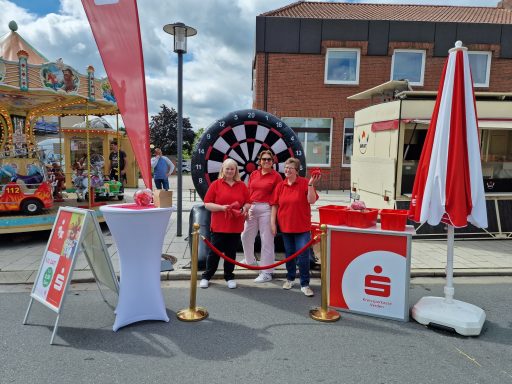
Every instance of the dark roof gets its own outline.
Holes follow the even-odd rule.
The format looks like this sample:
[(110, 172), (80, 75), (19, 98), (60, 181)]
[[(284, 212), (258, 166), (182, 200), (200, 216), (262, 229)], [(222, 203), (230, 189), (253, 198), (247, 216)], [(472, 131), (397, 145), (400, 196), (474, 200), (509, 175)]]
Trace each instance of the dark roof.
[(260, 16), (276, 17), (327, 19), (356, 20), (414, 21), (425, 22), (440, 22), (506, 24), (512, 24), (512, 10), (503, 8), (485, 7), (453, 6), (421, 5), (344, 3), (336, 2), (316, 2), (298, 1), (287, 6), (264, 13)]

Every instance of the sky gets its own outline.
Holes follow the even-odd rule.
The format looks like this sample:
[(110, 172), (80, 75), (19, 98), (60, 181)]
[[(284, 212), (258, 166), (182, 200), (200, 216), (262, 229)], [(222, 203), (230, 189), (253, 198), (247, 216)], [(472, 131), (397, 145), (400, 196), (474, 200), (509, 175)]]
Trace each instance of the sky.
[[(216, 120), (234, 110), (252, 108), (252, 65), (255, 47), (255, 24), (256, 16), (292, 3), (293, 0), (139, 0), (138, 4), (145, 68), (149, 115), (157, 115), (162, 104), (177, 108), (177, 56), (173, 51), (173, 38), (162, 30), (167, 23), (182, 22), (197, 29), (198, 34), (188, 39), (188, 52), (184, 55), (183, 78), (183, 116), (189, 118), (194, 129), (206, 128)], [(52, 62), (59, 58), (79, 72), (85, 75), (88, 64), (94, 66), (96, 79), (106, 76), (93, 36), (80, 0), (0, 0), (0, 37), (9, 32), (8, 23), (12, 20), (17, 21), (19, 34)], [(352, 0), (351, 3), (385, 3), (490, 6), (495, 7), (499, 0), (392, 0), (380, 1)]]

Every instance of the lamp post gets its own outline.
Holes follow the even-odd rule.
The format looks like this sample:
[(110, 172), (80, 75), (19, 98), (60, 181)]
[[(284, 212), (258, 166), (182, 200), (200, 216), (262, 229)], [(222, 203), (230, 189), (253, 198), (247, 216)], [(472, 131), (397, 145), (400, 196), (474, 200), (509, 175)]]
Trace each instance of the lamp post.
[(178, 158), (177, 171), (178, 178), (177, 179), (177, 236), (182, 237), (182, 159), (183, 130), (182, 111), (182, 80), (183, 54), (187, 52), (187, 37), (196, 35), (197, 31), (193, 28), (185, 25), (184, 23), (179, 22), (172, 24), (168, 24), (163, 27), (164, 31), (174, 36), (174, 52), (178, 54), (178, 106), (177, 147), (177, 154)]

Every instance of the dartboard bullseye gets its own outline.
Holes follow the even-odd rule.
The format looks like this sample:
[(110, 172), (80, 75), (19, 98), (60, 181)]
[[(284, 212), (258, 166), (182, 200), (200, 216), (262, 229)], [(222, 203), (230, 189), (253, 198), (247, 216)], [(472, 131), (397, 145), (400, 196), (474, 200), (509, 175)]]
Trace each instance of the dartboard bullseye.
[(234, 111), (221, 119), (216, 121), (208, 127), (195, 148), (192, 158), (192, 177), (195, 187), (202, 199), (203, 198), (211, 182), (217, 179), (222, 163), (226, 158), (231, 158), (237, 162), (241, 178), (247, 182), (249, 174), (258, 168), (257, 159), (259, 153), (264, 150), (271, 150), (274, 155), (274, 168), (284, 176), (284, 161), (292, 156), (299, 159), (301, 163), (300, 175), (304, 176), (306, 171), (305, 156), (301, 143), (295, 133), (283, 122), (272, 114), (263, 111), (252, 109)]

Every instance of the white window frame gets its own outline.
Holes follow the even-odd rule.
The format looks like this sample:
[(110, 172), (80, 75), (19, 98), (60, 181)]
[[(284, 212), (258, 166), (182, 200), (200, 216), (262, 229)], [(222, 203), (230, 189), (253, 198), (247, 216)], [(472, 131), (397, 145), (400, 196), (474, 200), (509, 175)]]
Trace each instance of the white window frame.
[[(308, 128), (307, 123), (308, 119), (323, 119), (330, 120), (329, 135), (329, 156), (327, 164), (323, 163), (311, 163), (307, 162), (307, 167), (312, 167), (327, 168), (331, 167), (331, 161), (333, 149), (332, 145), (333, 127), (333, 118), (329, 117), (305, 117), (291, 116), (290, 116), (280, 118), (287, 124), (290, 129), (294, 130), (293, 126), (289, 125), (286, 121), (286, 119), (304, 119), (306, 122), (306, 126), (301, 128)], [(308, 144), (307, 135), (308, 132), (304, 132), (306, 141), (305, 144), (301, 142), (303, 149), (307, 161), (307, 142)], [(297, 135), (297, 132), (294, 133)], [(300, 127), (295, 127), (296, 128)]]
[(487, 61), (487, 65), (485, 77), (486, 81), (485, 83), (475, 83), (474, 81), (473, 86), (475, 87), (488, 88), (490, 83), (490, 71), (491, 65), (492, 53), (489, 51), (468, 51), (468, 57), (471, 53), (471, 55), (487, 55), (488, 59)]
[(350, 168), (352, 163), (348, 164), (347, 165), (344, 161), (345, 157), (345, 150), (344, 146), (345, 140), (345, 131), (347, 127), (347, 123), (346, 125), (347, 120), (351, 119), (352, 121), (352, 141), (353, 139), (352, 148), (352, 154), (351, 158), (353, 156), (354, 146), (354, 141), (355, 127), (354, 122), (355, 124), (355, 118), (351, 118), (347, 117), (343, 119), (343, 129), (342, 150), (342, 154), (341, 158), (342, 160), (341, 164), (342, 168)]
[[(421, 53), (422, 55), (421, 73), (420, 78), (420, 82), (414, 82), (410, 81), (407, 79), (409, 84), (411, 85), (418, 86), (423, 86), (424, 82), (425, 67), (426, 57), (426, 52), (425, 50), (403, 49), (396, 49), (393, 51), (391, 67), (390, 80), (393, 80), (394, 67), (395, 63), (395, 54), (398, 53)], [(400, 79), (396, 79), (394, 80), (398, 80)]]
[[(324, 75), (324, 84), (331, 84), (352, 85), (359, 85), (360, 60), (361, 52), (360, 48), (328, 48), (326, 52), (325, 60)], [(356, 60), (356, 78), (354, 81), (338, 80), (328, 80), (328, 73), (329, 53), (334, 52), (338, 52), (340, 51), (348, 51), (357, 53)]]

